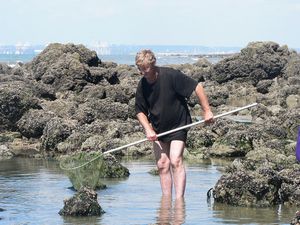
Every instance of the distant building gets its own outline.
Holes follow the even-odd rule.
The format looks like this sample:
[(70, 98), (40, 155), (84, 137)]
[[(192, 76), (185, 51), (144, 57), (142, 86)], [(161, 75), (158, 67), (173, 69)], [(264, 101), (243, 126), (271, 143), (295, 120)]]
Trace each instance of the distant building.
[(94, 45), (90, 47), (92, 48), (90, 49), (95, 50), (98, 55), (110, 55), (111, 53), (111, 49), (108, 43), (106, 42), (99, 42)]

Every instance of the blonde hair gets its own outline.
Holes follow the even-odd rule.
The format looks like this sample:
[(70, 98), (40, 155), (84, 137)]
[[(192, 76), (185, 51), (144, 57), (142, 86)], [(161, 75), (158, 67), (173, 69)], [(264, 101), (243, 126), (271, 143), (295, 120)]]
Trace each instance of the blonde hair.
[(156, 58), (154, 54), (151, 50), (145, 49), (140, 51), (136, 54), (135, 61), (135, 62), (138, 67), (148, 65), (154, 66), (156, 62)]

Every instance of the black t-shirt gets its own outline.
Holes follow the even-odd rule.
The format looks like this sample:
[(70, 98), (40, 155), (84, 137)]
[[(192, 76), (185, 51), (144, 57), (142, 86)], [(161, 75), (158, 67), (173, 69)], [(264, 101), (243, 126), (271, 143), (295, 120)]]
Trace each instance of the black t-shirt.
[(145, 78), (143, 77), (140, 81), (137, 88), (135, 100), (135, 109), (137, 114), (143, 112), (147, 116), (153, 127), (156, 133), (161, 133), (191, 123), (191, 117), (188, 108), (186, 99), (190, 96), (195, 89), (198, 83), (192, 78), (187, 76), (178, 70), (165, 67), (158, 67), (158, 78), (153, 84), (149, 84)]

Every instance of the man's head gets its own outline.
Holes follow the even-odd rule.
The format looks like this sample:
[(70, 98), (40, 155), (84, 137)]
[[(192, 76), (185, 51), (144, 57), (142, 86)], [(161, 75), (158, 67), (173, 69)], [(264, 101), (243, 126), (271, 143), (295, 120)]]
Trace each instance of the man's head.
[(145, 50), (147, 49), (143, 50), (142, 50), (136, 54), (136, 56), (135, 61), (138, 68), (142, 73), (145, 72), (147, 72), (147, 70), (150, 70), (155, 67), (156, 62), (156, 58), (154, 54), (151, 50)]

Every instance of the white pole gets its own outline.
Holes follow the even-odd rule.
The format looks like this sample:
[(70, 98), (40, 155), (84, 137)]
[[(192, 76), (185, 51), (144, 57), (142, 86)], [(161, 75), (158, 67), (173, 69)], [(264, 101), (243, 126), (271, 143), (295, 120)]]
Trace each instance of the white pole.
[[(188, 128), (205, 122), (205, 120), (201, 120), (190, 124), (173, 129), (159, 134), (158, 133), (157, 137), (161, 137), (174, 132)], [(106, 154), (114, 152), (131, 146), (142, 143), (148, 140), (149, 139), (145, 138), (144, 139), (122, 146), (109, 150), (103, 153), (104, 154)], [(257, 105), (257, 103), (253, 103), (253, 104), (248, 105), (225, 113), (214, 116), (214, 120), (215, 119), (226, 116), (233, 113), (246, 109), (253, 107)]]
[[(191, 127), (205, 122), (205, 120), (202, 120), (195, 122), (178, 128), (158, 134), (157, 137), (160, 137), (177, 131)], [(132, 143), (109, 150), (103, 153), (104, 154), (112, 153), (113, 152), (129, 147), (134, 145), (139, 144), (148, 140), (147, 138), (140, 140)], [(257, 103), (255, 103), (248, 105), (231, 111), (215, 116), (214, 119), (216, 119), (233, 113), (249, 108), (257, 105)], [(102, 156), (102, 154), (100, 154), (100, 155), (96, 157), (89, 161), (82, 164), (81, 165), (70, 168), (64, 167), (61, 165), (60, 165), (62, 169), (67, 170), (72, 170), (81, 168), (90, 163), (94, 161)]]

